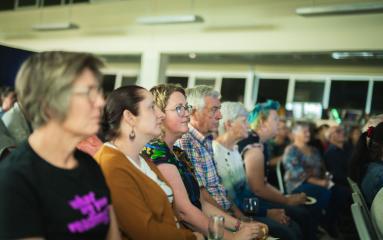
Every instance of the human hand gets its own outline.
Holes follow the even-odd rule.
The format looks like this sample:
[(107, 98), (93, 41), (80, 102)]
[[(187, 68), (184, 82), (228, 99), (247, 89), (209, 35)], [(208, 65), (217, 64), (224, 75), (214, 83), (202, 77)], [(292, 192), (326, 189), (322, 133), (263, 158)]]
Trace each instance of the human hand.
[(233, 237), (233, 239), (238, 240), (245, 240), (260, 239), (264, 239), (264, 235), (265, 237), (268, 231), (268, 227), (267, 229), (263, 227), (263, 223), (262, 225), (257, 223), (247, 223), (242, 225), (241, 226), (240, 230), (235, 233)]
[(285, 213), (285, 210), (283, 209), (268, 209), (267, 212), (267, 217), (268, 217), (278, 222), (279, 223), (287, 225), (288, 224), (290, 219), (289, 218)]
[(327, 179), (322, 179), (319, 181), (319, 185), (325, 188), (329, 188), (328, 187), (330, 181)]
[(287, 205), (295, 205), (304, 204), (306, 201), (306, 194), (304, 193), (300, 193), (296, 194), (289, 195), (285, 196), (287, 197)]
[(194, 232), (192, 233), (196, 236), (196, 240), (204, 240), (205, 239), (203, 235), (204, 234), (202, 234), (198, 232)]

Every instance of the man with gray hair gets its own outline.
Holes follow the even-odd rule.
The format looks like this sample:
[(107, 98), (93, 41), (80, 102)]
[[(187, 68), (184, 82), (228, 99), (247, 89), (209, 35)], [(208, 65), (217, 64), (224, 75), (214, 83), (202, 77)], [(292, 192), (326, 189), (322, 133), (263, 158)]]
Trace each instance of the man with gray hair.
[(222, 117), (220, 110), (221, 106), (220, 97), (220, 93), (209, 86), (200, 85), (186, 90), (187, 100), (189, 104), (193, 106), (190, 116), (189, 132), (183, 135), (176, 143), (176, 145), (183, 149), (187, 154), (194, 168), (194, 173), (201, 189), (202, 196), (208, 201), (226, 211), (231, 211), (238, 217), (244, 216), (235, 205), (227, 198), (227, 194), (218, 175), (214, 159), (214, 155), (212, 145), (213, 138), (212, 133), (218, 130), (219, 121)]

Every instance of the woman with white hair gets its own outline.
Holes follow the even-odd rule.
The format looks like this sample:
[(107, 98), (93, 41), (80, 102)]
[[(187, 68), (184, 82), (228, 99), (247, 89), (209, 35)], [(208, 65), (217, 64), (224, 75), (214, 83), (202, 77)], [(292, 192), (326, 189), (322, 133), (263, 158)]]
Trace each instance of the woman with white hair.
[[(213, 143), (214, 157), (217, 169), (223, 184), (229, 196), (244, 214), (249, 211), (245, 207), (244, 199), (248, 198), (255, 198), (257, 197), (250, 189), (247, 179), (242, 158), (238, 150), (237, 143), (242, 140), (248, 137), (248, 129), (249, 125), (247, 121), (248, 113), (242, 104), (238, 102), (224, 102), (221, 106), (221, 110), (222, 118), (219, 124), (219, 135)], [(276, 237), (286, 239), (302, 239), (302, 235), (298, 225), (292, 220), (288, 220), (284, 223), (280, 223), (277, 218), (270, 216), (275, 212), (280, 212), (285, 210), (275, 207), (266, 207), (258, 201), (256, 205), (260, 205), (255, 213), (248, 213), (257, 220), (264, 223), (269, 226), (271, 234)], [(259, 144), (251, 146), (261, 148), (263, 147)]]
[(82, 140), (97, 133), (99, 127), (101, 112), (104, 102), (101, 86), (102, 75), (99, 69), (103, 63), (91, 54), (81, 53), (57, 52), (43, 52), (32, 56), (24, 62), (17, 76), (16, 87), (19, 99), (32, 123), (34, 131), (27, 140), (22, 142), (7, 158), (0, 163), (0, 192), (2, 196), (0, 200), (0, 239), (87, 239), (91, 240), (100, 239), (120, 239), (112, 206), (110, 193), (100, 168), (92, 157), (76, 149), (76, 145)]
[(347, 204), (346, 194), (336, 185), (329, 178), (324, 176), (321, 157), (318, 151), (314, 148), (308, 145), (310, 138), (310, 134), (308, 125), (304, 123), (297, 123), (292, 130), (294, 140), (292, 144), (286, 148), (283, 158), (283, 161), (285, 169), (285, 178), (287, 190), (290, 193), (303, 192), (309, 196), (313, 197), (318, 201), (313, 206), (314, 219), (319, 221), (322, 210), (326, 209), (326, 221), (322, 224), (333, 238), (337, 236), (336, 222), (339, 220), (339, 213)]

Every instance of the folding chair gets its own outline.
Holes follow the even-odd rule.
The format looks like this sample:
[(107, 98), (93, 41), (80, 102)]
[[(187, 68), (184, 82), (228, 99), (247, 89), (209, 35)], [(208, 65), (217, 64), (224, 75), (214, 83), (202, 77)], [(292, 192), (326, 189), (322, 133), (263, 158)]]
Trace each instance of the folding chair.
[(354, 203), (358, 203), (363, 209), (363, 210), (367, 215), (369, 219), (370, 217), (370, 212), (363, 195), (359, 187), (356, 182), (349, 178), (347, 178), (347, 179), (352, 190), (352, 196)]
[(371, 224), (371, 220), (367, 218), (366, 217), (364, 213), (363, 214), (362, 206), (357, 203), (353, 203), (351, 206), (351, 210), (354, 222), (356, 226), (359, 237), (362, 240), (376, 240), (378, 239), (375, 232), (374, 233), (373, 227)]

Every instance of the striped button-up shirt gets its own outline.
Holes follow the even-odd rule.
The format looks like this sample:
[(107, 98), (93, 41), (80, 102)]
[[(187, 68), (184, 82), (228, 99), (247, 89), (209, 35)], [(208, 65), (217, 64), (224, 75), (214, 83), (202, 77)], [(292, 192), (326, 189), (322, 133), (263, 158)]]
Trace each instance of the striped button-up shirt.
[(222, 184), (215, 165), (213, 149), (212, 144), (213, 139), (211, 135), (205, 136), (198, 131), (189, 124), (189, 132), (183, 135), (175, 144), (185, 151), (194, 167), (195, 175), (200, 187), (205, 187), (206, 189), (213, 198), (223, 209), (228, 210), (231, 206), (231, 202), (228, 200), (226, 190)]

